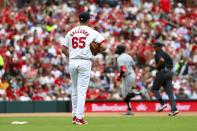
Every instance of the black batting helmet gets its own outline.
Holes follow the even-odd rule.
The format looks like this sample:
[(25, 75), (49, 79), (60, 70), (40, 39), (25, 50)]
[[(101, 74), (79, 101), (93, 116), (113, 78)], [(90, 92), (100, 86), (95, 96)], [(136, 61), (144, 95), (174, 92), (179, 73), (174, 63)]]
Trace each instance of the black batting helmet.
[(120, 44), (116, 46), (116, 51), (114, 51), (118, 54), (122, 54), (121, 53), (125, 52), (125, 46), (122, 44)]

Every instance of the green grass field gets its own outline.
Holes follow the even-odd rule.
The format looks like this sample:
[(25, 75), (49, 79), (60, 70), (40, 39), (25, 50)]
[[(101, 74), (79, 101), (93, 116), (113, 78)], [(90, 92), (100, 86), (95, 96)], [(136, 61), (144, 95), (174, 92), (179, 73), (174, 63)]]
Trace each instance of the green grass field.
[[(163, 117), (159, 116), (161, 117), (87, 117), (86, 120), (90, 123), (87, 125), (72, 125), (72, 118), (70, 117), (0, 117), (0, 131), (197, 131), (197, 117), (182, 116), (176, 117)], [(13, 121), (26, 121), (29, 123), (22, 125), (12, 125), (11, 122)]]

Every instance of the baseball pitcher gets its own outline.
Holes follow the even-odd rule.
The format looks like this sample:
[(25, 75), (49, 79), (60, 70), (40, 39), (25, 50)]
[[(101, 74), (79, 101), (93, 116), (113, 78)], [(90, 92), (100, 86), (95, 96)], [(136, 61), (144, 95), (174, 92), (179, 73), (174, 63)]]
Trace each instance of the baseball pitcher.
[(90, 75), (92, 63), (91, 59), (94, 57), (91, 52), (90, 49), (90, 45), (93, 41), (94, 42), (100, 45), (99, 48), (100, 46), (99, 52), (105, 51), (106, 47), (103, 43), (104, 43), (104, 37), (99, 33), (87, 25), (89, 25), (89, 17), (90, 19), (89, 13), (85, 12), (81, 12), (79, 16), (80, 25), (74, 28), (70, 31), (67, 34), (64, 40), (61, 44), (62, 44), (62, 51), (69, 59), (69, 66), (70, 74), (72, 82), (72, 108), (73, 124), (77, 124), (80, 125), (84, 124), (88, 124), (87, 121), (84, 121), (84, 109), (86, 94), (90, 79)]

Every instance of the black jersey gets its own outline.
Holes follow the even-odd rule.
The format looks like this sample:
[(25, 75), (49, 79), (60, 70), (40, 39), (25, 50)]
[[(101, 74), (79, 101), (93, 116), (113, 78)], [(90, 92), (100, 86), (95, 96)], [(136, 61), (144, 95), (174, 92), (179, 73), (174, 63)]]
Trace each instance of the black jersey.
[(158, 70), (165, 69), (172, 69), (173, 65), (173, 63), (172, 59), (167, 53), (162, 50), (160, 50), (156, 52), (155, 57), (156, 65), (161, 57), (162, 58), (164, 59), (164, 64), (159, 67)]

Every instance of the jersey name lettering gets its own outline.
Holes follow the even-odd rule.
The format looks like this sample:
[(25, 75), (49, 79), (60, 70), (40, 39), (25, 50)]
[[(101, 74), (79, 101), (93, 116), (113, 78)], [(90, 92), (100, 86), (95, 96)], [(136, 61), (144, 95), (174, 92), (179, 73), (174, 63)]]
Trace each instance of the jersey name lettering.
[(70, 35), (72, 38), (73, 36), (73, 35), (77, 33), (81, 33), (85, 35), (86, 35), (86, 38), (89, 34), (86, 30), (80, 29), (77, 30), (74, 30)]

